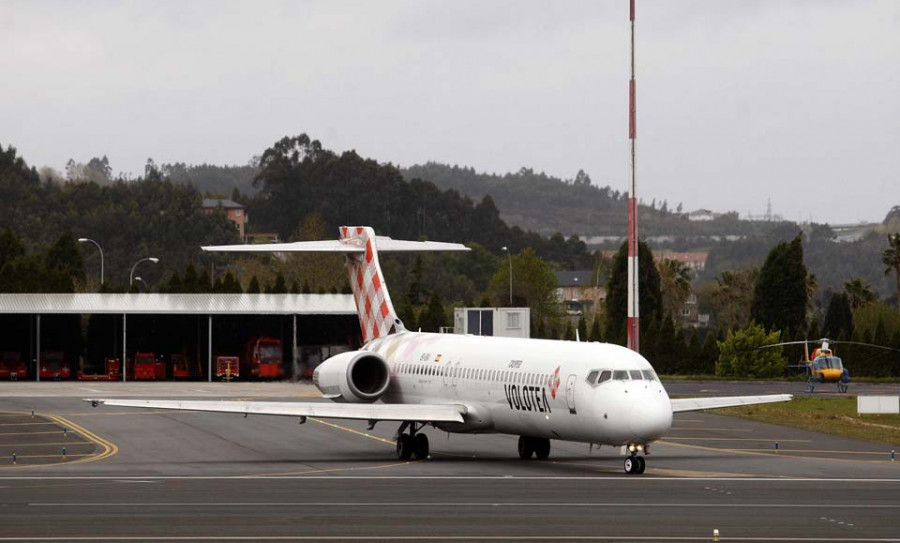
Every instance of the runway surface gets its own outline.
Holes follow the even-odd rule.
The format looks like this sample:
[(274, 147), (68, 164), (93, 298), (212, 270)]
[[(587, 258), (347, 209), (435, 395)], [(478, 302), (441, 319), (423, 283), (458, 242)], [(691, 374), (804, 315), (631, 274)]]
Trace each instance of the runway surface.
[[(285, 384), (156, 383), (144, 385), (52, 383), (16, 388), (3, 382), (0, 391), (0, 442), (4, 444), (77, 441), (91, 442), (86, 456), (11, 462), (6, 446), (0, 446), (0, 541), (388, 540), (483, 541), (527, 540), (670, 541), (710, 541), (716, 528), (724, 541), (900, 541), (900, 462), (891, 462), (890, 447), (715, 415), (692, 413), (677, 415), (671, 434), (653, 446), (645, 476), (625, 476), (619, 451), (554, 441), (550, 461), (519, 461), (513, 436), (459, 436), (428, 430), (433, 456), (424, 462), (397, 462), (392, 437), (397, 425), (382, 422), (369, 432), (362, 423), (310, 420), (302, 426), (290, 418), (148, 411), (109, 407), (90, 408), (80, 397), (172, 397), (285, 399), (316, 395), (310, 387)], [(68, 435), (35, 434), (37, 428)]]

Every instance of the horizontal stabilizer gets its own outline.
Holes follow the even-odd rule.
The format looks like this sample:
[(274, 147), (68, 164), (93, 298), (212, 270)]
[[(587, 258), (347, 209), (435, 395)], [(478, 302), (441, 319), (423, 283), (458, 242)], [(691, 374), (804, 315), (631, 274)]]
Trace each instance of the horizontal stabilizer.
[(791, 401), (794, 396), (787, 394), (779, 395), (744, 396), (724, 397), (688, 398), (671, 399), (672, 411), (674, 413), (750, 405), (768, 403)]
[[(321, 241), (308, 241), (287, 243), (251, 244), (212, 246), (205, 246), (201, 248), (205, 251), (224, 252), (307, 252), (352, 254), (365, 252), (364, 246), (341, 240), (325, 240)], [(376, 250), (380, 253), (393, 252), (444, 251), (466, 251), (471, 250), (463, 244), (442, 242), (394, 240), (385, 236), (376, 236), (375, 241)]]
[(317, 402), (222, 401), (137, 400), (103, 399), (85, 399), (93, 404), (101, 404), (112, 406), (172, 410), (264, 415), (272, 415), (384, 421), (451, 422), (463, 422), (463, 416), (469, 410), (462, 404), (390, 404), (376, 403), (368, 404)]

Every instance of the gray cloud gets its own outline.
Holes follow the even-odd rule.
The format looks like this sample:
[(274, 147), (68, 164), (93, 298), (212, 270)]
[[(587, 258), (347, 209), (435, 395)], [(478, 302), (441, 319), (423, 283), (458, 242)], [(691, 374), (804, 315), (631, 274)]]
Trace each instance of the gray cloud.
[[(597, 181), (627, 188), (627, 104), (628, 6), (623, 2), (417, 2), (4, 2), (0, 7), (0, 71), (0, 142), (16, 145), (31, 163), (61, 168), (69, 157), (81, 161), (106, 153), (116, 169), (138, 173), (149, 155), (159, 161), (242, 163), (284, 135), (306, 132), (338, 150), (355, 148), (367, 156), (404, 165), (430, 160), (471, 165), (480, 170), (503, 172), (526, 166), (569, 178), (582, 167)], [(879, 220), (900, 198), (897, 170), (900, 165), (900, 4), (890, 1), (827, 2), (637, 0), (639, 195), (713, 209), (762, 212), (768, 198), (786, 218), (824, 221)]]

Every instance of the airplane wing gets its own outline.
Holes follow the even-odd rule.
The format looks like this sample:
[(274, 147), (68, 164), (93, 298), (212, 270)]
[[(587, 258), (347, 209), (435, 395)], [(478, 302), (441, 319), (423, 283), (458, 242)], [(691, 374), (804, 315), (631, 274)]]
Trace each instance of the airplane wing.
[(787, 394), (779, 395), (745, 396), (723, 397), (689, 398), (671, 399), (672, 411), (674, 413), (750, 405), (768, 403), (791, 401), (794, 396)]
[(380, 403), (364, 404), (319, 402), (220, 401), (97, 399), (84, 399), (96, 407), (100, 404), (111, 406), (142, 408), (262, 415), (272, 415), (386, 421), (449, 422), (464, 422), (463, 416), (468, 412), (467, 406), (460, 404), (384, 404)]
[[(365, 247), (338, 240), (323, 240), (321, 241), (309, 241), (282, 243), (203, 246), (201, 250), (215, 252), (277, 252), (281, 253), (294, 252), (337, 253), (365, 253)], [(385, 236), (376, 236), (375, 241), (376, 248), (380, 253), (393, 252), (442, 251), (469, 251), (470, 249), (463, 244), (428, 241), (417, 241), (395, 240)]]

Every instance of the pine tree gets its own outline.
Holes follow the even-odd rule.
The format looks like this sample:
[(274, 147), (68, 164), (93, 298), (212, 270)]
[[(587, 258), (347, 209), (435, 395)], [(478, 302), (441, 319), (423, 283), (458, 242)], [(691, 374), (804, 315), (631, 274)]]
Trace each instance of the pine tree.
[(591, 328), (589, 334), (588, 340), (592, 342), (602, 342), (603, 340), (601, 332), (600, 320), (598, 316), (595, 315), (592, 322)]
[(586, 320), (583, 315), (579, 318), (577, 326), (578, 334), (578, 338), (582, 341), (588, 341), (588, 337), (587, 324)]
[(834, 293), (830, 298), (826, 314), (822, 331), (826, 337), (837, 339), (842, 337), (846, 339), (853, 335), (854, 330), (852, 310), (846, 293)]
[(751, 307), (751, 318), (768, 330), (780, 330), (789, 337), (804, 326), (808, 297), (809, 273), (803, 262), (802, 236), (798, 234), (790, 243), (780, 242), (770, 251), (761, 270), (754, 291), (753, 301)]
[(260, 285), (258, 280), (255, 274), (251, 279), (246, 292), (249, 294), (260, 294)]
[[(627, 338), (626, 322), (627, 316), (628, 281), (627, 274), (627, 242), (620, 247), (613, 260), (607, 288), (607, 304), (606, 325), (604, 336), (608, 342), (625, 345)], [(639, 242), (639, 271), (638, 276), (640, 318), (642, 322), (648, 322), (662, 315), (662, 297), (660, 289), (660, 277), (654, 262), (653, 254), (647, 243)]]

